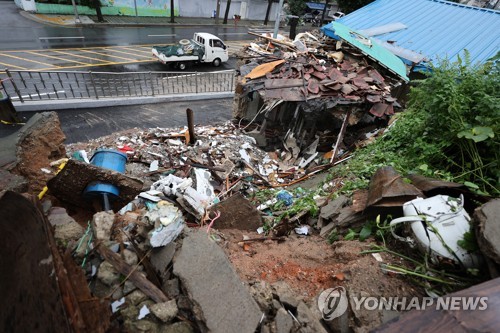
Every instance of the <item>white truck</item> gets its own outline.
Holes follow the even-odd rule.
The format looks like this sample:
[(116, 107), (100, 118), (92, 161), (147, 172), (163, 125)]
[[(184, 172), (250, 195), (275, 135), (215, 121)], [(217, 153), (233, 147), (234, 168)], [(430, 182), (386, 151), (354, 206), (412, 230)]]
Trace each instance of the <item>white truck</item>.
[(154, 57), (160, 62), (164, 64), (170, 64), (182, 70), (186, 68), (188, 64), (195, 63), (211, 63), (216, 67), (220, 66), (220, 64), (228, 60), (228, 48), (221, 39), (214, 35), (208, 33), (196, 32), (191, 40), (185, 39), (181, 40), (176, 44), (164, 46), (153, 46), (152, 51)]

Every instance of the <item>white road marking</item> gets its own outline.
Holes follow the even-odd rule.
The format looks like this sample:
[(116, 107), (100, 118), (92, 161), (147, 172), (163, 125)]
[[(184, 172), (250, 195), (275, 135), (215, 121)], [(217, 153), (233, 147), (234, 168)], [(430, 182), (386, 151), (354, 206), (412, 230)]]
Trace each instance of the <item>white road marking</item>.
[(83, 36), (76, 36), (72, 37), (39, 37), (39, 40), (50, 40), (57, 39), (55, 40), (64, 39), (85, 39), (85, 37)]
[(240, 32), (242, 33), (218, 33), (218, 35), (246, 35), (249, 33), (245, 32)]
[(174, 37), (177, 35), (175, 34), (164, 34), (160, 35), (148, 35), (148, 37)]

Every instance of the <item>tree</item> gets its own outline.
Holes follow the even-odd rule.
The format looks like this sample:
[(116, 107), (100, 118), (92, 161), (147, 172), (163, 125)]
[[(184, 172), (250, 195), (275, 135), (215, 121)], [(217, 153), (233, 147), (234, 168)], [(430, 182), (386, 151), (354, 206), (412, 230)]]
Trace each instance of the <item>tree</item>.
[(296, 28), (298, 24), (299, 20), (299, 17), (303, 14), (306, 7), (306, 1), (304, 0), (288, 0), (288, 3), (287, 14), (293, 16), (289, 18), (290, 31), (289, 35), (290, 39), (294, 39), (296, 35)]
[(171, 0), (170, 3), (170, 23), (175, 23), (175, 19), (174, 6), (174, 0)]
[(229, 11), (231, 3), (231, 0), (227, 0), (227, 3), (224, 17), (223, 24), (227, 24), (228, 20)]
[(347, 14), (360, 8), (374, 1), (372, 0), (337, 0), (338, 6), (339, 6), (339, 10)]
[(101, 10), (101, 4), (100, 0), (84, 0), (80, 3), (83, 5), (89, 6), (88, 7), (96, 10), (96, 14), (98, 18), (98, 22), (105, 22)]
[(264, 22), (264, 25), (267, 25), (269, 20), (270, 11), (272, 7), (272, 3), (275, 2), (273, 3), (279, 2), (276, 0), (268, 0), (268, 5), (266, 10), (266, 14)]

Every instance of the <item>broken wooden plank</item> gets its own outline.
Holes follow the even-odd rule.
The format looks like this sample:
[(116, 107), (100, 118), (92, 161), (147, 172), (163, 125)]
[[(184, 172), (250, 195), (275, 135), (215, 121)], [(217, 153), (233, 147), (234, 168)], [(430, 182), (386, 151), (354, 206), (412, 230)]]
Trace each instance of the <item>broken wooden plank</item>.
[(145, 294), (156, 302), (160, 303), (168, 301), (169, 299), (163, 292), (150, 281), (140, 272), (131, 266), (126, 263), (121, 257), (113, 252), (101, 243), (97, 248), (97, 251), (102, 255), (104, 259), (111, 263), (116, 270), (127, 277), (131, 282)]
[(330, 164), (333, 163), (334, 160), (337, 154), (339, 146), (343, 139), (346, 129), (349, 119), (351, 112), (351, 110), (349, 109), (344, 119), (343, 123), (333, 150), (332, 156), (330, 160)]

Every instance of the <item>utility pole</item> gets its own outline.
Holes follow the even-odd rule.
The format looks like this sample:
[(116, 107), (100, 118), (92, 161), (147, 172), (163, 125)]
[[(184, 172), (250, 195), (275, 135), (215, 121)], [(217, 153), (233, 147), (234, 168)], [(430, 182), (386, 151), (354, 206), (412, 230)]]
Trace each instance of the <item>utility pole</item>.
[(219, 24), (220, 10), (220, 0), (216, 0), (217, 2), (216, 8), (216, 12), (215, 23), (218, 24)]
[(75, 24), (79, 24), (81, 23), (75, 2), (75, 0), (71, 0), (74, 11), (75, 20)]
[(280, 21), (280, 16), (282, 9), (284, 0), (280, 0), (279, 3), (276, 14), (275, 26), (274, 27), (273, 38), (276, 39), (278, 34), (279, 27)]

